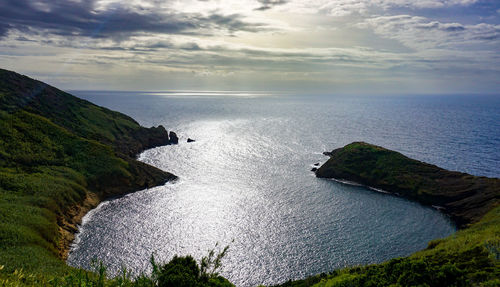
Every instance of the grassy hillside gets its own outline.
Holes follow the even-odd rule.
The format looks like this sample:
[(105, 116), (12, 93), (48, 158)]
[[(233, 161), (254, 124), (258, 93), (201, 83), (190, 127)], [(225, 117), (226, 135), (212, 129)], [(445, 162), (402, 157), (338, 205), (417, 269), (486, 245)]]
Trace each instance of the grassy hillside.
[(322, 178), (332, 178), (352, 181), (398, 194), (405, 197), (419, 201), (425, 204), (443, 207), (443, 211), (451, 215), (458, 225), (462, 227), (469, 223), (477, 222), (485, 214), (500, 202), (500, 179), (473, 176), (468, 174), (446, 170), (430, 164), (411, 159), (399, 153), (366, 143), (356, 142), (330, 152), (331, 158), (317, 170), (316, 176)]
[(97, 106), (72, 96), (47, 85), (12, 72), (0, 69), (0, 278), (8, 278), (20, 270), (36, 277), (62, 276), (74, 271), (63, 262), (79, 218), (102, 199), (162, 184), (176, 176), (136, 161), (131, 157), (146, 148), (161, 144), (168, 144), (168, 137), (163, 127), (148, 129), (140, 126), (129, 117)]
[(68, 130), (75, 135), (91, 140), (95, 140), (99, 142), (113, 146), (116, 151), (132, 157), (144, 150), (156, 146), (169, 143), (168, 135), (162, 126), (155, 128), (144, 128), (131, 118), (125, 115), (93, 104), (50, 86), (44, 83), (10, 71), (0, 69), (0, 107), (2, 111), (13, 113), (21, 110), (47, 118), (53, 123)]

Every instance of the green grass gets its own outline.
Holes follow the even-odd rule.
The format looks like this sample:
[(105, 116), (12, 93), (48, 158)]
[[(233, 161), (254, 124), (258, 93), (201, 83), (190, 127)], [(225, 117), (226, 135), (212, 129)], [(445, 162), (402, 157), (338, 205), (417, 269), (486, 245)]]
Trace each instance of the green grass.
[[(44, 271), (46, 264), (38, 264), (58, 255), (59, 240), (58, 221), (68, 207), (81, 203), (89, 191), (88, 187), (110, 178), (131, 178), (127, 162), (115, 156), (111, 148), (97, 142), (78, 137), (42, 117), (22, 111), (9, 115), (0, 112), (0, 125), (8, 121), (12, 123), (11, 129), (0, 128), (2, 163), (0, 167), (0, 264), (11, 263), (5, 266), (4, 270), (10, 272), (17, 268), (22, 268), (27, 271)], [(55, 266), (62, 269), (68, 269), (62, 264), (51, 264), (51, 270)]]
[(116, 150), (128, 156), (134, 156), (141, 151), (159, 144), (158, 140), (166, 142), (168, 137), (164, 127), (152, 128), (148, 129), (141, 126), (133, 119), (123, 114), (93, 104), (85, 100), (77, 98), (63, 91), (57, 89), (46, 84), (16, 73), (0, 69), (0, 109), (11, 113), (21, 110), (47, 118), (57, 125), (78, 136), (103, 143), (111, 146)]
[[(169, 286), (176, 287), (235, 287), (228, 280), (218, 274), (218, 270), (221, 266), (221, 261), (227, 251), (227, 247), (215, 256), (215, 250), (210, 250), (208, 256), (203, 257), (199, 263), (190, 256), (179, 257), (175, 255), (168, 263), (162, 264), (158, 264), (152, 255), (150, 262), (152, 266), (152, 270), (151, 274), (142, 274), (134, 276), (124, 267), (118, 275), (111, 278), (107, 273), (107, 267), (101, 262), (96, 260), (91, 263), (93, 270), (89, 271), (80, 269), (72, 269), (65, 274), (43, 273), (31, 273), (18, 269), (0, 276), (0, 286), (38, 286), (71, 287), (75, 286), (110, 287), (165, 287)], [(0, 273), (5, 267), (0, 264)]]

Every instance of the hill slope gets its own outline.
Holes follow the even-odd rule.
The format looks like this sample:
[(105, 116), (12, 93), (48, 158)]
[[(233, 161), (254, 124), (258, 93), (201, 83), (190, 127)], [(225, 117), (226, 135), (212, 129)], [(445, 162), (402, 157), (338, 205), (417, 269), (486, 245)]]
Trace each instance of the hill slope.
[(133, 157), (144, 149), (169, 143), (166, 130), (162, 127), (145, 129), (128, 116), (94, 105), (43, 83), (10, 71), (0, 70), (0, 264), (5, 266), (0, 272), (7, 274), (21, 268), (28, 272), (54, 274), (66, 273), (70, 269), (63, 261), (66, 255), (78, 222), (85, 213), (106, 198), (161, 184), (174, 179), (174, 175), (137, 161)]
[(316, 171), (316, 176), (322, 178), (332, 178), (352, 181), (400, 195), (430, 205), (442, 206), (444, 212), (451, 215), (460, 228), (470, 223), (476, 222), (490, 210), (500, 202), (500, 179), (473, 176), (468, 174), (447, 170), (409, 158), (399, 153), (366, 143), (356, 142), (335, 150), (330, 153), (331, 158)]

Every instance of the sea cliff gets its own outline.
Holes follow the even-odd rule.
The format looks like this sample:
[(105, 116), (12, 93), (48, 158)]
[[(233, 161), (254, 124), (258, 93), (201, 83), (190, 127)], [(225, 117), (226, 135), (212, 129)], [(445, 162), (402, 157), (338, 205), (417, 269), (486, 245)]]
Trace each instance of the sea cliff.
[(22, 269), (29, 272), (57, 274), (67, 272), (69, 267), (63, 263), (83, 215), (103, 200), (146, 188), (161, 185), (175, 179), (175, 175), (135, 160), (137, 154), (148, 148), (170, 144), (168, 133), (163, 126), (148, 128), (142, 127), (130, 117), (78, 98), (44, 83), (10, 71), (0, 69), (0, 259), (1, 273)]
[(500, 196), (500, 179), (475, 176), (455, 171), (449, 171), (433, 165), (408, 158), (400, 153), (377, 146), (362, 142), (355, 142), (327, 153), (331, 158), (316, 171), (316, 176), (320, 178), (331, 178), (356, 182), (368, 186), (379, 189), (430, 205), (440, 208), (445, 213), (450, 215), (461, 229), (468, 224), (477, 222), (490, 210), (499, 204)]

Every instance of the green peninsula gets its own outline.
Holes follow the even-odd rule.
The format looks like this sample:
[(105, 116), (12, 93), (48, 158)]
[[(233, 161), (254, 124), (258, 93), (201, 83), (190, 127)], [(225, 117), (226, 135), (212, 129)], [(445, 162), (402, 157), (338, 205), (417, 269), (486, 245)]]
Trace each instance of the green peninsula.
[[(104, 199), (163, 184), (176, 178), (174, 175), (135, 160), (135, 156), (145, 149), (169, 143), (168, 133), (162, 126), (151, 128), (142, 127), (130, 117), (90, 103), (41, 82), (13, 72), (0, 69), (0, 286), (23, 283), (30, 285), (49, 285), (48, 278), (68, 275), (75, 270), (64, 263), (78, 224), (84, 214)], [(30, 280), (23, 274), (30, 274)]]
[(373, 145), (361, 142), (355, 142), (326, 154), (332, 157), (316, 171), (316, 176), (320, 178), (330, 178), (351, 181), (399, 195), (411, 199), (418, 201), (424, 204), (437, 206), (452, 217), (459, 227), (479, 221), (485, 214), (500, 202), (500, 179), (475, 176), (459, 172), (449, 171), (430, 164), (411, 159), (397, 152)]

